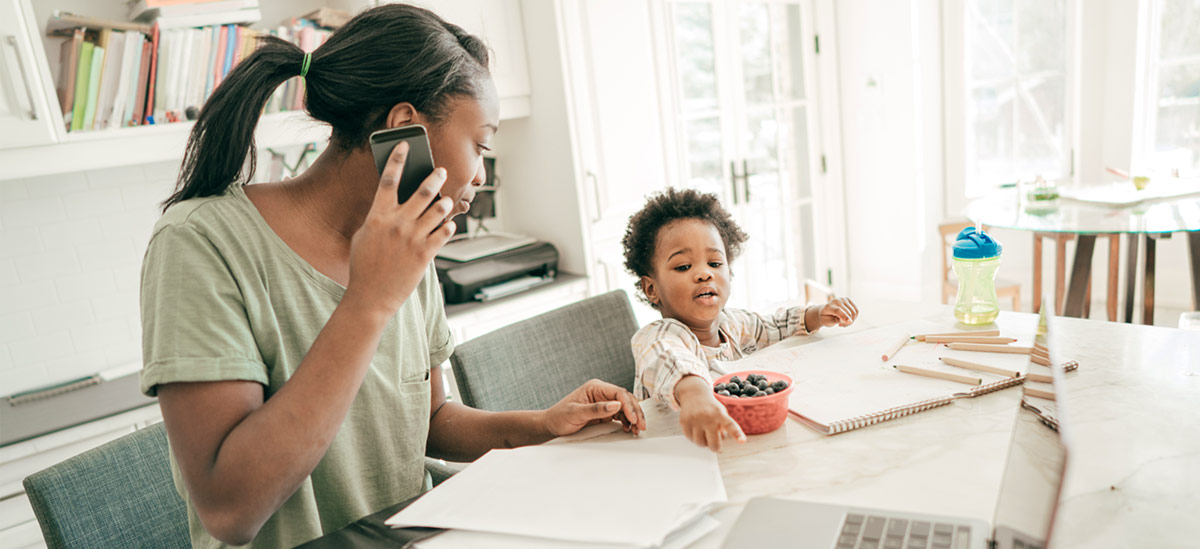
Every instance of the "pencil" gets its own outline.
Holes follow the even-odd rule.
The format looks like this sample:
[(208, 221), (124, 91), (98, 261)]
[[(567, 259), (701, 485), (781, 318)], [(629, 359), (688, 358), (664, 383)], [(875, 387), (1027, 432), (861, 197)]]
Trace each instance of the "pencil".
[(1030, 356), (1030, 361), (1036, 364), (1047, 366), (1051, 366), (1050, 360), (1039, 355), (1033, 352)]
[(1053, 392), (1045, 391), (1039, 389), (1035, 389), (1025, 385), (1024, 390), (1024, 395), (1029, 396), (1055, 401), (1055, 395)]
[(896, 355), (897, 352), (907, 343), (910, 338), (909, 334), (906, 334), (900, 338), (892, 345), (887, 349), (880, 359), (885, 362)]
[(947, 357), (940, 357), (941, 361), (946, 364), (963, 368), (985, 372), (1008, 377), (1015, 377), (1019, 376), (1019, 372), (1015, 371), (977, 363), (959, 359)]
[(982, 382), (981, 378), (962, 375), (915, 367), (903, 365), (893, 365), (894, 368), (904, 373), (948, 380), (971, 385), (979, 386)]
[(999, 336), (999, 330), (984, 330), (982, 331), (967, 331), (945, 332), (941, 333), (919, 334), (913, 337), (919, 341), (925, 341), (928, 337), (933, 336)]
[(1051, 375), (1043, 374), (1028, 373), (1025, 380), (1045, 383), (1052, 383), (1053, 379)]
[(1048, 351), (1044, 348), (1043, 348), (1036, 345), (1032, 347), (1031, 354), (1045, 358), (1049, 358)]
[(1020, 354), (1031, 354), (1031, 347), (1004, 345), (986, 344), (964, 343), (948, 343), (948, 348), (955, 350), (985, 352), (990, 352)]
[(1007, 344), (1015, 342), (1016, 338), (993, 336), (975, 336), (959, 335), (957, 336), (927, 336), (924, 341), (927, 343), (956, 343), (999, 344)]

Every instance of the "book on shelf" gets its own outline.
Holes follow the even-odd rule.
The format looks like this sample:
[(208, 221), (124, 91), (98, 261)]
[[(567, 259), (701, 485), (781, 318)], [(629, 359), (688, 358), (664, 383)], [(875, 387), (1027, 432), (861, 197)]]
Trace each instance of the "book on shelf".
[(149, 33), (151, 28), (148, 24), (105, 19), (80, 15), (60, 10), (54, 10), (47, 21), (46, 36), (71, 36), (76, 29), (82, 28), (95, 30), (104, 29)]
[(121, 65), (124, 60), (126, 33), (122, 31), (110, 31), (104, 48), (107, 53), (100, 77), (100, 85), (97, 100), (95, 120), (92, 125), (92, 129), (103, 129), (107, 127), (113, 110), (113, 98), (116, 93), (120, 78)]
[(72, 101), (72, 117), (70, 127), (71, 131), (77, 131), (82, 129), (87, 97), (88, 80), (90, 76), (90, 69), (95, 43), (85, 41), (81, 45), (75, 79), (75, 89)]
[(211, 1), (182, 3), (160, 6), (151, 6), (146, 1), (130, 2), (128, 15), (130, 20), (148, 22), (160, 17), (168, 18), (216, 13), (258, 8), (259, 6), (258, 0), (217, 0)]
[(95, 45), (92, 50), (92, 59), (89, 68), (90, 73), (87, 80), (85, 109), (81, 124), (82, 129), (91, 129), (94, 122), (96, 109), (97, 99), (105, 54), (105, 49), (99, 45)]
[(71, 124), (77, 65), (84, 36), (84, 29), (75, 29), (70, 38), (63, 41), (60, 52), (60, 71), (57, 92), (62, 114), (67, 127), (69, 128)]

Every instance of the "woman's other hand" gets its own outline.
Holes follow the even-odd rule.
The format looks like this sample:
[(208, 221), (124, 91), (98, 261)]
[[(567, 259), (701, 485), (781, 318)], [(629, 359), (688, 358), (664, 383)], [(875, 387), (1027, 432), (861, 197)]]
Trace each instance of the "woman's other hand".
[(640, 406), (629, 391), (609, 383), (593, 379), (576, 389), (544, 412), (544, 427), (551, 436), (561, 436), (574, 433), (586, 426), (609, 421), (620, 421), (625, 431), (637, 434), (646, 429), (645, 418)]

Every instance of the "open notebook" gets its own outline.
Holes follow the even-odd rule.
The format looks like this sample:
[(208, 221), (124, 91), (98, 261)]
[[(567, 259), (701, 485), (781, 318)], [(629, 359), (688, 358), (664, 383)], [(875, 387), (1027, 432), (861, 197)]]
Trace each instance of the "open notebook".
[[(1027, 371), (1029, 356), (1025, 354), (990, 353), (951, 350), (942, 345), (911, 341), (887, 362), (881, 361), (881, 355), (903, 334), (923, 334), (955, 331), (953, 324), (917, 320), (853, 333), (831, 335), (822, 340), (780, 352), (757, 355), (726, 365), (726, 370), (761, 369), (783, 372), (793, 378), (795, 388), (790, 397), (790, 411), (796, 419), (824, 434), (840, 433), (948, 404), (958, 399), (974, 397), (1021, 384), (1024, 376), (1009, 377), (944, 365), (938, 357), (952, 357), (1023, 373)], [(1002, 316), (998, 323), (1001, 336), (1016, 338), (1015, 346), (1031, 346), (1037, 327), (1037, 317)], [(979, 386), (903, 373), (893, 368), (894, 363), (982, 378)]]

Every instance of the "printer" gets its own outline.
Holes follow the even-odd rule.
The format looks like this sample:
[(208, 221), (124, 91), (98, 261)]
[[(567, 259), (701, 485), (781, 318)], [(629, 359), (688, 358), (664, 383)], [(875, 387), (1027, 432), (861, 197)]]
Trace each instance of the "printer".
[(470, 241), (450, 242), (435, 259), (435, 267), (447, 304), (457, 304), (472, 301), (488, 301), (509, 295), (553, 281), (557, 273), (558, 253), (551, 243), (529, 239), (530, 243), (509, 241), (505, 244), (490, 243), (486, 246), (481, 247)]

